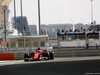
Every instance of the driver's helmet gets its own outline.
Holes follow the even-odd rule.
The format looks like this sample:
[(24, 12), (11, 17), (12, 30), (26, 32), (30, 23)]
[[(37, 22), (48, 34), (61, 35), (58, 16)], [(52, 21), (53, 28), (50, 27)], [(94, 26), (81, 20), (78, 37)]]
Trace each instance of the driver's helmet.
[(41, 48), (36, 49), (39, 50), (41, 50)]

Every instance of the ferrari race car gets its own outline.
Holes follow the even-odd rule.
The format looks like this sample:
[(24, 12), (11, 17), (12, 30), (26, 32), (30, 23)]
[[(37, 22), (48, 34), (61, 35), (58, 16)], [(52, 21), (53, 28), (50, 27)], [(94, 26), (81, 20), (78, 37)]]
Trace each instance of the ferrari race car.
[(54, 58), (54, 53), (53, 52), (49, 52), (45, 49), (37, 49), (34, 53), (34, 51), (30, 53), (25, 53), (24, 56), (24, 61), (26, 62), (31, 61), (44, 59), (47, 60), (53, 60)]

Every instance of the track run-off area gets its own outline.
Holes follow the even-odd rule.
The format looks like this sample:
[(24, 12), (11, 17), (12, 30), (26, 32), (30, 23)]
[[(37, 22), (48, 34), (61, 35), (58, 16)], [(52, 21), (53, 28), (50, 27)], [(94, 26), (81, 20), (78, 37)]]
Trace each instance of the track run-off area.
[(0, 75), (100, 75), (100, 56), (92, 56), (90, 57), (74, 57), (58, 58), (53, 59), (55, 60), (51, 60), (45, 61), (46, 60), (36, 61), (24, 62), (24, 60), (20, 60), (6, 61), (0, 61)]
[(71, 61), (76, 61), (89, 60), (99, 60), (100, 58), (100, 56), (91, 56), (89, 57), (72, 57), (60, 58), (56, 58), (53, 60), (44, 60), (34, 61), (24, 62), (24, 60), (10, 60), (0, 61), (0, 66), (13, 65), (19, 64), (23, 64), (36, 63), (43, 63), (54, 62), (58, 62)]

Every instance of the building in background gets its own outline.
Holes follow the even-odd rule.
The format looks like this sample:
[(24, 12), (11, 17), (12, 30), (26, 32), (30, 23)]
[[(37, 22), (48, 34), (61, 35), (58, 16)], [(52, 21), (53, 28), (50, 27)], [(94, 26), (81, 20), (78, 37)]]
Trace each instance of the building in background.
[(91, 30), (96, 31), (100, 31), (100, 24), (97, 24), (95, 23), (91, 25)]
[[(16, 26), (14, 22), (15, 22), (14, 19), (14, 16), (12, 19), (12, 24), (14, 27), (15, 28), (18, 30), (18, 33), (22, 33), (22, 25), (21, 16), (17, 17), (16, 18)], [(24, 30), (26, 35), (30, 35), (30, 30), (27, 19), (24, 15), (23, 17), (23, 30)]]
[(81, 23), (77, 23), (76, 25), (75, 23), (75, 31), (82, 32), (88, 30), (90, 27), (90, 25), (85, 24), (87, 25), (85, 25)]
[(29, 25), (30, 29), (31, 36), (32, 35), (37, 35), (37, 26), (35, 25)]
[(41, 29), (42, 33), (46, 33), (50, 36), (57, 36), (57, 34), (58, 30), (62, 31), (63, 30), (65, 32), (72, 31), (73, 29), (73, 25), (71, 24), (50, 24), (46, 25), (41, 25)]
[[(41, 34), (43, 35), (56, 36), (57, 36), (57, 34), (60, 30), (60, 33), (64, 32), (63, 33), (69, 32), (68, 33), (72, 32), (70, 33), (74, 33), (73, 30), (73, 24), (47, 24), (49, 25), (42, 24), (41, 27)], [(87, 25), (80, 23), (74, 25), (75, 30), (78, 30), (79, 33), (80, 32), (88, 31), (90, 27), (90, 25), (85, 24)], [(37, 26), (35, 25), (29, 25), (30, 27), (30, 32), (33, 36), (35, 34), (36, 36), (37, 32)], [(76, 32), (77, 32), (77, 31), (76, 31)]]
[[(0, 6), (0, 28), (1, 30), (4, 26), (4, 6)], [(9, 24), (8, 20), (10, 11), (7, 7), (6, 9), (6, 15), (5, 13), (6, 17), (5, 15), (6, 21), (6, 26), (7, 28)]]
[(41, 26), (41, 34), (44, 35), (49, 35), (49, 34), (48, 31), (49, 33), (47, 25), (43, 24)]

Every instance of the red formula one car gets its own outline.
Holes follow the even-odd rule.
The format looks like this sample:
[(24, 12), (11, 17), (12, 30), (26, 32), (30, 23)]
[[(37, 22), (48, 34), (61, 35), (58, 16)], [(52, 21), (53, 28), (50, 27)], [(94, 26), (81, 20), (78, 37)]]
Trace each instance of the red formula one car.
[(34, 53), (34, 51), (30, 53), (25, 53), (24, 56), (24, 61), (26, 62), (31, 61), (44, 59), (47, 60), (53, 60), (54, 58), (54, 53), (52, 52), (48, 52), (46, 49), (42, 49), (38, 48)]

